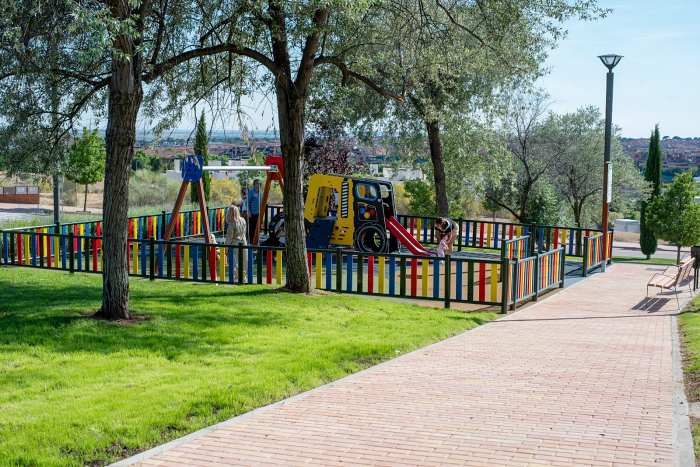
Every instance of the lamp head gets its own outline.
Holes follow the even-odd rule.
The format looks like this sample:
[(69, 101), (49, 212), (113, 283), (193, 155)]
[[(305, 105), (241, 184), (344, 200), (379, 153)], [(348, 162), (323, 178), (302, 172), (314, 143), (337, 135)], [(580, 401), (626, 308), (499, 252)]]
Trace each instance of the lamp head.
[(601, 61), (608, 69), (610, 71), (619, 63), (622, 58), (622, 55), (610, 54), (605, 54), (607, 55), (602, 55), (598, 57)]

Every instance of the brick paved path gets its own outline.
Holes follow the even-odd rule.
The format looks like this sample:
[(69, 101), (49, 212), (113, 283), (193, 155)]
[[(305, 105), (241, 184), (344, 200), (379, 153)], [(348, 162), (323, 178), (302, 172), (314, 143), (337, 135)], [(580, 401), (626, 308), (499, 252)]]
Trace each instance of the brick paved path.
[(645, 296), (644, 285), (653, 268), (618, 263), (605, 274), (598, 274), (537, 304), (497, 321), (276, 405), (239, 417), (142, 460), (142, 465), (374, 465), (672, 465), (672, 314), (676, 309), (675, 301), (662, 301), (663, 309), (636, 309)]

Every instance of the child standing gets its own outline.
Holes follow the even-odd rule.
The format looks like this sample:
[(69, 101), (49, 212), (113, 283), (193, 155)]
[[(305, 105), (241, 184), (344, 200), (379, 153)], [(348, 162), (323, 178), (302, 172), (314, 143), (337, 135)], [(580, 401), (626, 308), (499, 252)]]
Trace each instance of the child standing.
[(438, 233), (439, 239), (439, 244), (437, 250), (438, 257), (444, 257), (446, 253), (448, 254), (452, 254), (453, 246), (457, 233), (457, 226), (450, 218), (441, 217), (436, 222), (435, 227)]

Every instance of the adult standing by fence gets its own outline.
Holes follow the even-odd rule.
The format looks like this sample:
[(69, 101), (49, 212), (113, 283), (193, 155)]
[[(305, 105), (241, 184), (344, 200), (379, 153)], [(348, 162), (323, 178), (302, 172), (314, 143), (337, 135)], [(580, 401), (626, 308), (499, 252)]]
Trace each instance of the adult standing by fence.
[[(246, 235), (246, 221), (241, 215), (238, 207), (232, 203), (228, 208), (226, 214), (226, 243), (229, 245), (237, 245), (243, 247), (247, 246)], [(247, 248), (243, 248), (242, 261), (242, 265), (237, 265), (236, 262), (238, 255), (236, 251), (232, 258), (233, 258), (234, 263), (228, 266), (232, 268), (243, 267), (243, 265), (247, 263)]]
[(249, 189), (247, 194), (248, 208), (248, 238), (252, 240), (254, 238), (260, 210), (260, 184), (258, 179), (253, 180), (253, 187)]

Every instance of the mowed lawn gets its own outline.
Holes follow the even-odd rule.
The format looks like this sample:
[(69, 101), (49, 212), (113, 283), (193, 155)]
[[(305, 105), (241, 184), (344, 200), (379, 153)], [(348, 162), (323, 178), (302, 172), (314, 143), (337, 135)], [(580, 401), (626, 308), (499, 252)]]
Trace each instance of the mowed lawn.
[(148, 319), (135, 324), (121, 325), (87, 318), (99, 307), (101, 288), (100, 276), (4, 267), (0, 269), (0, 465), (102, 465), (185, 434), (327, 382), (486, 322), (496, 316), (490, 313), (466, 314), (356, 296), (313, 295), (307, 296), (284, 293), (262, 286), (235, 287), (161, 281), (131, 280), (131, 308)]
[[(679, 322), (683, 344), (683, 360), (685, 376), (686, 395), (689, 402), (700, 402), (700, 297), (696, 297), (684, 310), (683, 314), (680, 315)], [(700, 459), (700, 420), (691, 418), (691, 421), (696, 458)]]

